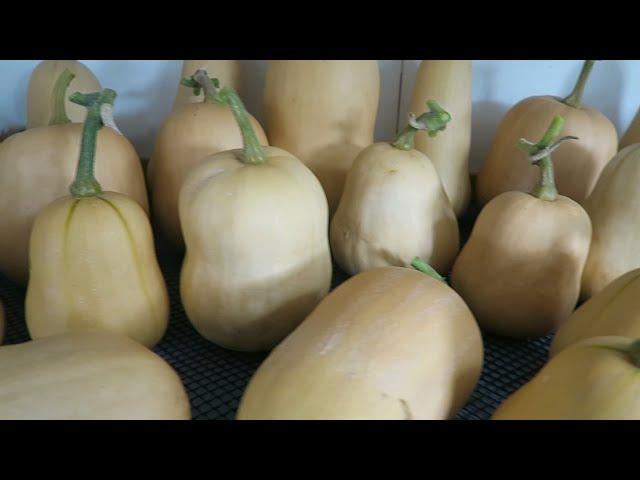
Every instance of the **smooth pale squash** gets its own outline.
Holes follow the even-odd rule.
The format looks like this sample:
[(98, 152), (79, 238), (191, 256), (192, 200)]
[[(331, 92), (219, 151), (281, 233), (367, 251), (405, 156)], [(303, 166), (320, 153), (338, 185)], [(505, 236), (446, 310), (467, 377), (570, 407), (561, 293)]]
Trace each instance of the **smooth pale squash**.
[(448, 272), (459, 250), (459, 232), (456, 217), (431, 160), (424, 154), (413, 148), (413, 138), (420, 126), (434, 135), (444, 129), (451, 117), (434, 102), (430, 102), (431, 110), (423, 114), (404, 129), (393, 143), (376, 143), (364, 149), (356, 158), (347, 176), (344, 192), (330, 226), (330, 239), (333, 256), (340, 267), (351, 275), (368, 269), (385, 266), (409, 266), (415, 256), (419, 256), (439, 271)]
[(550, 350), (550, 356), (554, 355), (571, 345), (581, 340), (593, 337), (608, 336), (615, 336), (633, 338), (640, 338), (640, 269), (635, 269), (619, 277), (602, 290), (579, 307), (560, 327), (555, 334)]
[(137, 202), (122, 194), (103, 191), (93, 175), (93, 168), (98, 130), (103, 126), (100, 109), (104, 103), (112, 104), (116, 95), (113, 90), (106, 89), (98, 94), (74, 94), (73, 99), (89, 108), (84, 128), (76, 178), (70, 187), (71, 195), (60, 198), (42, 209), (35, 220), (31, 234), (29, 251), (30, 275), (26, 296), (25, 318), (30, 335), (34, 339), (87, 328), (94, 328), (126, 335), (151, 348), (162, 338), (168, 324), (169, 300), (163, 277), (157, 262), (151, 226), (147, 215)]
[(5, 420), (189, 420), (191, 416), (189, 399), (177, 373), (161, 357), (134, 341), (126, 337), (101, 331), (78, 331), (0, 348), (0, 419)]
[[(148, 166), (148, 176), (153, 214), (165, 236), (178, 248), (182, 248), (184, 244), (178, 212), (178, 197), (186, 172), (205, 157), (220, 152), (242, 147), (242, 136), (229, 106), (217, 104), (209, 98), (206, 102), (186, 104), (176, 109), (163, 123), (156, 139), (155, 147)], [(249, 116), (251, 124), (258, 137), (259, 142), (263, 145), (269, 144), (262, 128), (254, 118)], [(200, 81), (204, 81), (202, 75), (205, 71), (198, 71)]]
[(618, 277), (640, 266), (640, 244), (637, 240), (640, 236), (640, 191), (638, 187), (640, 180), (640, 144), (634, 144), (622, 149), (609, 163), (601, 175), (593, 192), (584, 204), (593, 224), (593, 237), (589, 254), (582, 280), (581, 298), (587, 299), (599, 292)]
[(557, 194), (553, 180), (553, 165), (546, 149), (560, 133), (563, 123), (561, 117), (556, 117), (544, 137), (538, 144), (526, 146), (530, 155), (545, 154), (543, 158), (536, 161), (541, 170), (539, 186), (531, 193), (507, 192), (496, 197), (483, 208), (464, 247), (455, 262), (451, 279), (453, 287), (469, 305), (481, 327), (500, 335), (519, 338), (537, 337), (548, 333), (571, 314), (578, 300), (581, 278), (591, 239), (591, 227), (588, 215), (579, 204), (568, 198)]
[(291, 335), (275, 348), (253, 376), (242, 398), (237, 415), (237, 419), (447, 419), (453, 417), (469, 398), (479, 378), (483, 361), (483, 347), (480, 332), (472, 314), (461, 298), (445, 283), (421, 272), (401, 267), (384, 267), (361, 273), (351, 278), (332, 291)]
[(636, 115), (623, 136), (620, 141), (619, 149), (621, 150), (625, 148), (630, 145), (640, 143), (640, 111), (639, 109)]
[[(213, 78), (217, 78), (222, 86), (228, 86), (235, 89), (239, 89), (240, 63), (236, 60), (184, 60), (182, 67), (181, 78), (188, 78), (197, 71), (201, 69), (205, 71)], [(196, 95), (193, 89), (189, 89), (179, 86), (177, 92), (173, 107), (174, 111), (183, 105), (194, 103), (202, 103), (204, 100), (204, 92), (201, 91)]]
[(417, 132), (415, 139), (415, 148), (428, 156), (436, 169), (456, 215), (459, 216), (464, 213), (470, 201), (471, 189), (469, 170), (469, 156), (471, 141), (472, 103), (472, 62), (468, 60), (423, 60), (418, 70), (409, 106), (411, 112), (421, 112), (427, 100), (437, 99), (446, 111), (450, 113), (454, 121), (435, 138), (424, 132)]
[[(25, 285), (28, 279), (28, 253), (30, 233), (34, 219), (41, 209), (58, 198), (67, 195), (69, 186), (73, 180), (79, 156), (83, 125), (79, 123), (65, 123), (34, 128), (12, 135), (0, 144), (0, 233), (0, 271), (18, 284)], [(147, 213), (148, 203), (144, 175), (139, 158), (133, 146), (125, 137), (108, 127), (100, 130), (95, 160), (97, 172), (105, 189), (127, 195), (136, 201)]]
[(499, 126), (487, 156), (477, 177), (476, 187), (477, 199), (480, 204), (484, 205), (499, 194), (509, 191), (518, 191), (527, 192), (534, 188), (538, 179), (538, 171), (518, 152), (518, 139), (523, 138), (539, 138), (555, 116), (562, 116), (565, 120), (565, 134), (578, 137), (581, 141), (564, 146), (554, 157), (555, 172), (557, 187), (560, 194), (580, 203), (591, 193), (601, 172), (616, 152), (618, 147), (617, 131), (611, 121), (598, 111), (581, 104), (582, 93), (593, 61), (586, 61), (574, 91), (566, 99), (550, 96), (535, 96), (524, 99), (507, 112)]
[(330, 217), (338, 206), (347, 173), (357, 154), (364, 148), (373, 143), (380, 88), (380, 76), (377, 61), (363, 60), (282, 60), (268, 62), (264, 99), (264, 105), (268, 137), (272, 145), (290, 152), (305, 163), (317, 177), (322, 185), (328, 200)]
[[(27, 106), (27, 128), (47, 126), (53, 122), (57, 123), (54, 93), (56, 82), (66, 68), (73, 73), (74, 77), (70, 85), (71, 91), (78, 91), (82, 93), (94, 92), (101, 89), (100, 83), (91, 70), (81, 63), (74, 60), (45, 60), (38, 64), (31, 75), (28, 87)], [(74, 104), (67, 99), (62, 99), (70, 122), (84, 122), (86, 111), (80, 106)]]
[(640, 340), (621, 337), (595, 337), (575, 344), (563, 350), (548, 362), (532, 380), (512, 395), (497, 409), (492, 418), (496, 420), (640, 420)]
[(244, 149), (218, 153), (206, 158), (191, 169), (185, 178), (180, 195), (180, 220), (185, 239), (186, 251), (180, 279), (181, 298), (188, 318), (204, 337), (224, 347), (236, 350), (257, 351), (270, 349), (291, 332), (329, 291), (332, 269), (328, 238), (328, 212), (326, 199), (318, 180), (304, 164), (289, 153), (277, 148), (261, 146), (238, 96), (226, 88), (215, 94), (222, 101), (230, 104), (243, 134)]

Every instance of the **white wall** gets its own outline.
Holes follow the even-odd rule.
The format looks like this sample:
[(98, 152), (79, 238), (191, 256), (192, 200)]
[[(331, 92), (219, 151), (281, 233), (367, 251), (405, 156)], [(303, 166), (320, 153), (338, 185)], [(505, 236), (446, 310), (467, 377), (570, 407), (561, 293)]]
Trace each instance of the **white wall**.
[[(583, 63), (579, 60), (557, 61), (490, 61), (474, 60), (474, 105), (471, 168), (477, 172), (499, 121), (510, 106), (527, 96), (543, 94), (563, 96), (569, 93)], [(118, 100), (114, 109), (117, 123), (125, 135), (133, 142), (141, 156), (148, 157), (151, 152), (155, 133), (172, 106), (181, 70), (181, 60), (82, 60), (96, 75), (103, 86), (112, 88), (118, 92)], [(584, 97), (585, 103), (600, 110), (611, 119), (622, 135), (640, 105), (640, 61), (600, 61), (594, 67)], [(382, 87), (376, 131), (376, 140), (388, 140), (396, 133), (399, 113), (400, 123), (404, 123), (407, 114), (406, 110), (419, 61), (380, 60)], [(25, 123), (27, 86), (30, 73), (40, 60), (2, 60), (0, 67), (0, 132), (23, 127)], [(243, 93), (247, 108), (262, 121), (262, 94), (266, 60), (242, 61), (243, 75), (249, 88)]]

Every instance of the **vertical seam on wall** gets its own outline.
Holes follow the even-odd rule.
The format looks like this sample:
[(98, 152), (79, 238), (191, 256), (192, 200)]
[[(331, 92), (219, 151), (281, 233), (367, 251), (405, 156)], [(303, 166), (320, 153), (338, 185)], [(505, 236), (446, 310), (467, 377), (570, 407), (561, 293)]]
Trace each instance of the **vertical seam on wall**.
[(395, 126), (395, 133), (397, 134), (399, 130), (399, 124), (401, 107), (402, 97), (403, 78), (404, 74), (404, 64), (405, 60), (401, 60), (400, 76), (399, 83), (397, 103), (396, 119)]

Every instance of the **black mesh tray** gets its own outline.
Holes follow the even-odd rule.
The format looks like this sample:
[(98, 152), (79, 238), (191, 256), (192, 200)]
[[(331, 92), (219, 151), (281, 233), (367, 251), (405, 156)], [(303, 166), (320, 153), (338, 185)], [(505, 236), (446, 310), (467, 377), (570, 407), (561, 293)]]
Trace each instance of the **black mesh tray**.
[[(180, 376), (189, 394), (193, 419), (233, 419), (243, 392), (250, 378), (267, 354), (244, 354), (224, 349), (206, 340), (197, 333), (186, 317), (179, 298), (179, 275), (182, 259), (160, 242), (156, 246), (169, 291), (171, 306), (171, 314), (167, 334), (154, 350), (173, 366)], [(510, 394), (531, 378), (546, 362), (551, 336), (529, 341), (520, 341), (498, 338), (483, 334), (485, 350), (484, 368), (476, 389), (467, 405), (457, 415), (456, 419), (488, 419), (500, 403)], [(0, 297), (4, 303), (7, 325), (5, 344), (21, 343), (30, 340), (24, 321), (24, 289), (19, 288), (0, 275)], [(460, 222), (463, 242), (467, 238), (476, 215), (476, 209), (472, 208)], [(334, 266), (333, 288), (345, 280), (346, 276)]]

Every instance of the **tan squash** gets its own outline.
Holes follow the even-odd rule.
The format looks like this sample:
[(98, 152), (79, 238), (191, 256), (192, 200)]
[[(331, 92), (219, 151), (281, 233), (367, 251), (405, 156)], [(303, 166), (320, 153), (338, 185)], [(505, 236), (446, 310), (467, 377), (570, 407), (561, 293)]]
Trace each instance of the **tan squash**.
[[(79, 156), (83, 125), (79, 123), (62, 123), (53, 125), (33, 128), (13, 135), (0, 144), (0, 233), (0, 271), (18, 284), (25, 285), (28, 279), (28, 253), (30, 233), (34, 219), (41, 209), (56, 199), (67, 195), (69, 186), (73, 180)], [(96, 159), (96, 171), (105, 189), (131, 196), (147, 213), (148, 205), (144, 175), (139, 158), (132, 144), (123, 136), (108, 126), (100, 131)], [(64, 94), (73, 75), (68, 71), (60, 76), (58, 89)]]
[(528, 383), (513, 394), (497, 409), (492, 418), (496, 420), (640, 420), (640, 344), (640, 340), (621, 337), (597, 337), (579, 342), (563, 350), (546, 364), (540, 372)]
[(426, 155), (413, 148), (414, 137), (419, 130), (427, 130), (431, 136), (443, 131), (452, 117), (435, 102), (429, 101), (430, 110), (416, 119), (412, 118), (409, 125), (401, 132), (393, 143), (376, 143), (364, 149), (356, 158), (347, 176), (344, 191), (337, 210), (331, 222), (330, 233), (331, 248), (335, 260), (343, 270), (352, 275), (373, 268), (385, 266), (409, 266), (417, 254), (438, 271), (449, 272), (459, 249), (459, 232), (456, 217), (434, 166)]
[(550, 332), (572, 313), (578, 300), (581, 278), (591, 239), (591, 227), (588, 215), (578, 203), (557, 193), (550, 154), (551, 146), (562, 129), (563, 119), (556, 116), (541, 141), (537, 144), (521, 143), (531, 158), (540, 168), (540, 183), (532, 193), (508, 192), (495, 197), (482, 210), (473, 228), (471, 235), (454, 264), (451, 279), (453, 287), (469, 305), (481, 327), (498, 335), (520, 338), (537, 337)]
[[(242, 135), (228, 106), (216, 104), (209, 95), (205, 102), (187, 104), (175, 109), (164, 122), (156, 138), (155, 147), (148, 166), (148, 177), (154, 217), (165, 236), (178, 248), (184, 248), (184, 242), (179, 220), (178, 205), (179, 194), (186, 172), (205, 157), (219, 152), (242, 147)], [(256, 120), (250, 116), (250, 121), (261, 145), (269, 145), (263, 129)], [(200, 82), (206, 72), (199, 70), (196, 74)], [(190, 85), (203, 89), (201, 85), (192, 79)]]
[(204, 337), (224, 347), (236, 350), (259, 351), (272, 348), (295, 328), (329, 291), (332, 269), (328, 238), (328, 215), (326, 199), (318, 180), (304, 164), (289, 153), (277, 148), (261, 146), (240, 99), (234, 91), (225, 88), (215, 94), (220, 101), (230, 105), (243, 134), (244, 148), (220, 153), (207, 157), (191, 169), (185, 178), (180, 195), (180, 220), (185, 239), (186, 253), (180, 277), (181, 298), (188, 318)]
[(105, 104), (112, 104), (116, 95), (113, 90), (106, 89), (101, 92), (89, 94), (74, 94), (71, 99), (89, 108), (84, 127), (76, 178), (70, 189), (71, 195), (60, 198), (41, 210), (34, 222), (30, 240), (30, 275), (26, 296), (25, 318), (30, 335), (34, 339), (82, 329), (92, 328), (126, 335), (151, 348), (162, 338), (167, 327), (169, 312), (168, 294), (156, 257), (151, 225), (145, 211), (132, 199), (119, 193), (103, 192), (93, 173), (98, 130), (103, 126), (101, 107)]
[(616, 152), (618, 147), (617, 131), (611, 121), (598, 111), (581, 104), (583, 90), (594, 61), (586, 61), (578, 81), (571, 95), (563, 99), (551, 96), (535, 96), (524, 99), (507, 112), (499, 126), (487, 156), (477, 177), (476, 187), (477, 199), (480, 204), (484, 205), (499, 194), (510, 191), (528, 192), (535, 187), (538, 177), (535, 167), (529, 164), (517, 149), (517, 143), (520, 138), (540, 138), (554, 116), (562, 116), (566, 121), (564, 130), (566, 134), (580, 138), (581, 142), (566, 145), (554, 157), (556, 181), (559, 193), (580, 203), (591, 193), (601, 172)]
[(377, 60), (280, 60), (269, 62), (266, 77), (264, 104), (267, 132), (271, 145), (284, 149), (299, 158), (312, 170), (322, 185), (328, 200), (330, 217), (338, 206), (347, 173), (357, 154), (368, 145), (372, 145), (380, 92), (380, 76)]
[(640, 245), (638, 241), (640, 233), (640, 192), (637, 185), (640, 180), (640, 144), (633, 144), (621, 150), (609, 163), (601, 175), (593, 192), (584, 204), (593, 224), (593, 237), (589, 254), (582, 280), (581, 298), (587, 299), (599, 292), (618, 277), (640, 266)]
[[(27, 129), (61, 123), (56, 116), (62, 111), (66, 110), (66, 114), (71, 122), (82, 123), (87, 112), (80, 106), (74, 104), (66, 98), (60, 99), (54, 93), (56, 83), (66, 68), (74, 75), (69, 87), (73, 91), (84, 93), (97, 91), (101, 89), (100, 83), (90, 69), (80, 62), (73, 60), (45, 60), (38, 64), (32, 73), (29, 81), (27, 99)], [(55, 106), (56, 101), (64, 102), (64, 109)]]
[(403, 420), (446, 419), (453, 417), (469, 398), (479, 378), (483, 361), (483, 346), (479, 328), (464, 301), (445, 283), (421, 272), (399, 267), (385, 267), (361, 273), (351, 278), (332, 291), (297, 329), (273, 350), (254, 375), (243, 395), (237, 415), (237, 419), (342, 419), (346, 420), (369, 419)]
[(0, 420), (189, 420), (191, 416), (189, 399), (177, 373), (158, 355), (126, 337), (99, 331), (83, 331), (68, 333), (15, 345), (0, 347)]
[(640, 143), (640, 108), (623, 136), (620, 141), (619, 147), (620, 151), (630, 145)]
[[(198, 70), (205, 70), (212, 78), (216, 78), (222, 86), (228, 86), (235, 89), (239, 89), (240, 77), (240, 63), (236, 60), (184, 60), (182, 66), (181, 79), (190, 77)], [(188, 89), (179, 84), (177, 91), (173, 107), (173, 111), (186, 104), (198, 103), (202, 103), (205, 99), (203, 90), (194, 93), (194, 89)]]
[(452, 117), (454, 121), (435, 138), (424, 132), (417, 132), (415, 139), (415, 148), (425, 154), (430, 158), (438, 173), (456, 215), (460, 216), (464, 213), (470, 201), (471, 189), (469, 170), (469, 157), (471, 142), (472, 102), (472, 62), (468, 60), (423, 60), (419, 66), (409, 106), (411, 112), (421, 112), (425, 102), (435, 98)]

